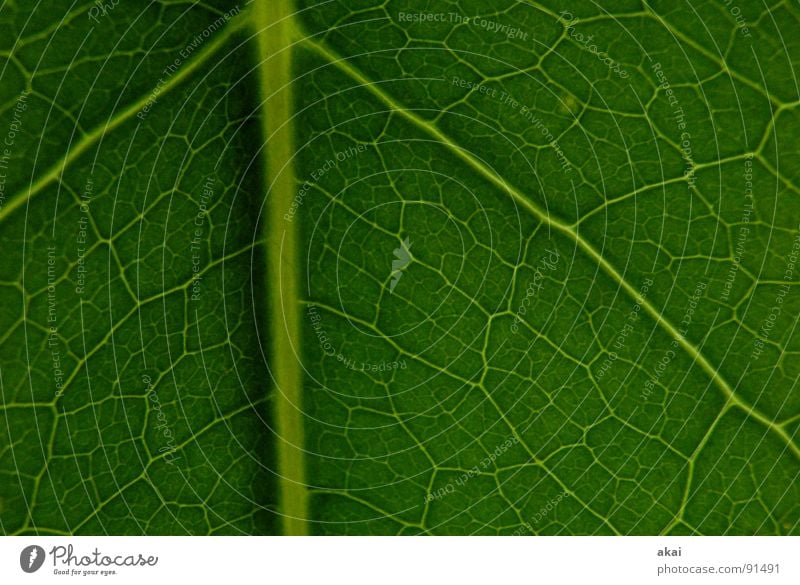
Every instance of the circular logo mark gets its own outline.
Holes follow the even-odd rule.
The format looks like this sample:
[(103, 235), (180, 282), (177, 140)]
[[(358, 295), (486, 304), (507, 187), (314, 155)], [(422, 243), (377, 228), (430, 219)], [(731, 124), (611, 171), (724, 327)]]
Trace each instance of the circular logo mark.
[(27, 573), (33, 573), (40, 569), (45, 560), (45, 552), (43, 548), (37, 545), (30, 545), (23, 549), (20, 555), (20, 565), (23, 571)]

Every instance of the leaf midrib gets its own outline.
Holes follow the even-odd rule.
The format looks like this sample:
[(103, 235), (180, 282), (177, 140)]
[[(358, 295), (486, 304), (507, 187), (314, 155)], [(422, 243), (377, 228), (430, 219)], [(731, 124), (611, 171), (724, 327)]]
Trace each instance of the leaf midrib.
[(267, 265), (264, 287), (269, 300), (268, 327), (270, 347), (268, 369), (272, 375), (271, 393), (275, 415), (277, 460), (279, 480), (279, 506), (283, 535), (307, 535), (308, 503), (302, 399), (303, 377), (299, 356), (302, 351), (299, 302), (300, 288), (298, 237), (296, 222), (284, 220), (292, 205), (296, 184), (294, 168), (295, 145), (292, 57), (294, 7), (292, 0), (256, 0), (253, 7), (252, 22), (255, 29), (258, 51), (257, 59), (261, 99), (262, 154), (263, 160), (266, 216), (261, 222), (266, 249)]

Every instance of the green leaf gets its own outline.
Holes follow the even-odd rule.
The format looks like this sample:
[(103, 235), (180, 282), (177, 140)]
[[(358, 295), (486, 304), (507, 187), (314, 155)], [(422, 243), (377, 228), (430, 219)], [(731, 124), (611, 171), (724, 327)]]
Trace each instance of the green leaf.
[(164, 2), (133, 8), (123, 3), (3, 5), (0, 101), (0, 219), (4, 256), (0, 269), (0, 531), (18, 534), (800, 534), (800, 410), (797, 321), (800, 310), (800, 163), (793, 148), (800, 94), (796, 81), (798, 8), (715, 2), (617, 2), (613, 8), (554, 2), (254, 1), (249, 4)]

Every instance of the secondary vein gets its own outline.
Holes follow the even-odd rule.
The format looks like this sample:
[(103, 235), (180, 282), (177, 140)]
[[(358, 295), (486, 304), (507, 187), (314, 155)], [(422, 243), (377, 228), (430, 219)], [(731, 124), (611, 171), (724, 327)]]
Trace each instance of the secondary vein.
[[(96, 144), (100, 142), (111, 132), (135, 116), (148, 104), (151, 97), (149, 92), (118, 112), (103, 124), (99, 125), (81, 137), (79, 141), (69, 147), (65, 155), (31, 183), (27, 188), (9, 197), (5, 206), (0, 209), (0, 223), (51, 184), (60, 179), (68, 166)], [(161, 86), (159, 95), (166, 95), (179, 86), (210, 59), (245, 22), (245, 18), (232, 19), (231, 24), (218, 34), (215, 39), (203, 48)]]

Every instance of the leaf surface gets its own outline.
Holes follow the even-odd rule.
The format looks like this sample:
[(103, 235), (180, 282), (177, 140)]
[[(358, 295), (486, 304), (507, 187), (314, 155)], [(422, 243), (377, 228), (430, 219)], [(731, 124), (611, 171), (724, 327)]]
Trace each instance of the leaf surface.
[(792, 5), (730, 7), (723, 3), (619, 2), (614, 7), (546, 2), (300, 2), (254, 0), (251, 4), (158, 2), (138, 9), (51, 5), (0, 8), (4, 36), (0, 136), (14, 133), (3, 160), (1, 303), (0, 531), (10, 534), (797, 534), (800, 527), (800, 399), (795, 389), (800, 241), (796, 153), (798, 10)]

